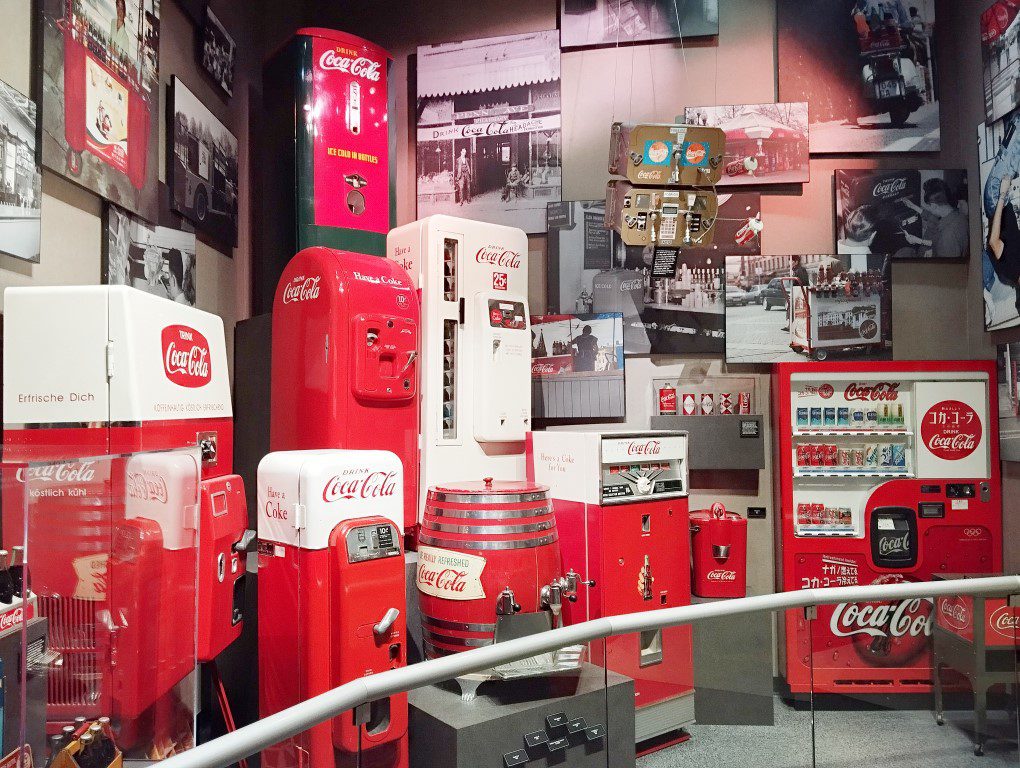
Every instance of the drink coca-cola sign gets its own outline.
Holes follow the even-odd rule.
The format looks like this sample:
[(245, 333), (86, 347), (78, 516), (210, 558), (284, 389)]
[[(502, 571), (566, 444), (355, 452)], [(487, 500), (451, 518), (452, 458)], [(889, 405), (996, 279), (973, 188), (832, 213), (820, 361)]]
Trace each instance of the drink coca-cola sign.
[(91, 482), (96, 477), (95, 461), (84, 461), (80, 462), (69, 462), (36, 466), (19, 467), (15, 473), (17, 482), (68, 483)]
[(847, 401), (859, 401), (886, 402), (896, 401), (898, 398), (900, 382), (878, 382), (873, 384), (851, 383), (845, 389), (844, 396)]
[(397, 473), (393, 471), (386, 472), (367, 469), (346, 470), (346, 471), (333, 477), (325, 484), (322, 494), (323, 501), (328, 502), (356, 499), (372, 499), (392, 496), (396, 492), (397, 480)]
[(647, 456), (658, 455), (661, 451), (661, 445), (660, 441), (654, 439), (645, 441), (631, 441), (628, 445), (626, 451), (627, 455), (634, 456)]
[(298, 276), (285, 286), (282, 297), (282, 302), (285, 304), (313, 300), (319, 297), (321, 276)]
[(907, 179), (904, 177), (892, 177), (880, 181), (873, 186), (872, 194), (875, 199), (890, 199), (905, 191), (907, 187)]
[(983, 431), (981, 419), (971, 406), (958, 400), (946, 400), (935, 404), (926, 412), (921, 422), (921, 438), (928, 451), (938, 458), (947, 461), (958, 461), (966, 458), (976, 451), (980, 443)]
[(149, 501), (166, 504), (168, 500), (168, 489), (166, 480), (163, 476), (155, 472), (128, 472), (125, 479), (126, 493), (129, 498), (141, 501)]
[(210, 347), (207, 338), (196, 329), (182, 325), (170, 325), (162, 330), (162, 346), (164, 370), (166, 377), (176, 385), (189, 388), (203, 387), (211, 381)]
[(332, 48), (323, 52), (319, 59), (319, 67), (324, 70), (329, 70), (345, 72), (372, 82), (378, 82), (381, 77), (381, 62), (375, 61), (363, 56), (348, 56)]
[(930, 600), (925, 597), (888, 604), (856, 603), (841, 603), (836, 606), (830, 620), (830, 630), (836, 637), (852, 637), (856, 635), (865, 635), (877, 638), (890, 638), (930, 636), (932, 619)]
[(418, 553), (419, 563), (416, 576), (416, 582), (419, 592), (426, 595), (456, 601), (484, 599), (485, 592), (481, 579), (482, 573), (486, 565), (486, 558), (427, 546), (420, 546)]
[(476, 253), (475, 258), (477, 263), (482, 264), (489, 264), (497, 267), (509, 269), (517, 269), (521, 267), (522, 259), (519, 253), (510, 249), (494, 245), (490, 245), (480, 248)]
[(994, 632), (1011, 641), (1016, 641), (1020, 628), (1020, 614), (1013, 608), (1003, 605), (993, 611), (989, 617), (989, 624)]
[(710, 582), (736, 582), (736, 573), (734, 570), (718, 569), (710, 570), (706, 575), (706, 579)]

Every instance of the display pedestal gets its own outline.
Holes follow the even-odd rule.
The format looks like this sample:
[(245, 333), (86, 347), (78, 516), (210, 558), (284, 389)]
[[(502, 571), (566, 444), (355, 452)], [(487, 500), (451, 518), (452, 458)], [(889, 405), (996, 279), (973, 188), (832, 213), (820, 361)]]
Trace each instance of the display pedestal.
[(582, 664), (579, 674), (483, 683), (474, 701), (464, 702), (455, 683), (426, 687), (409, 692), (411, 768), (507, 768), (517, 765), (586, 768), (635, 765), (634, 682), (630, 679), (589, 664)]

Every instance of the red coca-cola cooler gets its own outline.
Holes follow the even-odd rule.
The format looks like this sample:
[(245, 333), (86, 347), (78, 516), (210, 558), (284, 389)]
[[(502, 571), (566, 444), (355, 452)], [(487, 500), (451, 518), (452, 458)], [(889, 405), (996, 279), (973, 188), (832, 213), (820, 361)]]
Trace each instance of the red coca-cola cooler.
[(693, 595), (704, 598), (743, 598), (746, 593), (747, 521), (738, 514), (727, 511), (721, 503), (716, 503), (708, 510), (698, 510), (690, 513), (692, 540), (691, 538), (692, 566), (691, 590)]
[(232, 473), (232, 416), (222, 321), (216, 316), (123, 286), (8, 289), (5, 294), (3, 546), (28, 542), (28, 582), (51, 626), (50, 648), (59, 655), (48, 675), (47, 715), (51, 731), (79, 716), (113, 716), (119, 743), (131, 754), (193, 736), (193, 714), (178, 688), (191, 679), (198, 661), (211, 660), (241, 634), (247, 511), (241, 479)]

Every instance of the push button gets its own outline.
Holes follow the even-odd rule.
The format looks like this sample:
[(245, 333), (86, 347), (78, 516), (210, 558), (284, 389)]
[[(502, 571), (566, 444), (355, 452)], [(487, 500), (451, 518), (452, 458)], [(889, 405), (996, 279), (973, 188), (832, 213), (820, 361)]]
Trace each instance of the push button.
[(567, 719), (565, 713), (557, 713), (546, 716), (546, 720), (547, 728), (552, 729), (563, 727), (567, 723)]
[(524, 736), (525, 745), (529, 748), (535, 748), (543, 744), (548, 743), (549, 739), (547, 732), (543, 730), (529, 733)]
[(504, 764), (505, 768), (512, 768), (515, 766), (523, 765), (529, 761), (528, 755), (525, 749), (520, 749), (503, 755)]
[(566, 750), (569, 745), (569, 740), (565, 737), (548, 742), (548, 748), (550, 752)]
[(585, 731), (586, 740), (590, 742), (603, 739), (605, 735), (605, 729), (603, 725), (599, 724), (587, 728)]
[(568, 722), (566, 727), (568, 734), (573, 735), (585, 730), (586, 728), (586, 723), (584, 717), (579, 717)]

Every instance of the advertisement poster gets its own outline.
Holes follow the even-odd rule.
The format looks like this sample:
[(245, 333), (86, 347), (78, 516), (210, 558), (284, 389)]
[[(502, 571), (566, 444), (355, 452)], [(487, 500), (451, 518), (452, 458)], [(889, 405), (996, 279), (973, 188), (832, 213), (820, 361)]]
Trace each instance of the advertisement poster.
[(1020, 113), (1013, 113), (1002, 120), (979, 125), (977, 138), (981, 189), (982, 261), (982, 278), (986, 330), (1000, 330), (1020, 325), (1020, 225), (1017, 220), (1020, 209), (1020, 186), (1017, 175), (1020, 164), (1020, 140), (1016, 135), (1020, 119)]
[(1014, 0), (995, 0), (980, 16), (986, 120), (993, 121), (1001, 119), (1020, 104), (1020, 43), (1017, 38), (1020, 27), (1020, 5)]
[(212, 113), (175, 75), (170, 90), (172, 122), (168, 143), (172, 148), (168, 162), (168, 183), (171, 189), (173, 209), (194, 223), (197, 228), (226, 246), (235, 246), (237, 241), (238, 193), (238, 141)]
[[(722, 196), (718, 229), (713, 246), (688, 249), (626, 247), (615, 232), (604, 230), (605, 201), (570, 201), (548, 206), (549, 242), (547, 264), (547, 292), (549, 313), (574, 314), (622, 312), (626, 355), (654, 354), (722, 353), (724, 349), (724, 311), (723, 270), (726, 253), (759, 253), (759, 194)], [(590, 247), (593, 242), (605, 243), (598, 249)], [(600, 240), (604, 231), (608, 236), (605, 241)]]
[(155, 218), (158, 208), (158, 166), (160, 0), (42, 0), (42, 106), (42, 163), (46, 167), (138, 215)]
[(804, 102), (789, 103), (696, 107), (685, 108), (684, 123), (719, 128), (726, 134), (726, 144), (723, 173), (717, 187), (791, 183), (805, 183), (810, 181), (808, 139), (808, 104)]
[(777, 0), (779, 100), (786, 102), (807, 101), (810, 105), (810, 153), (899, 152), (936, 151), (940, 150), (939, 75), (935, 60), (935, 0)]
[(196, 234), (172, 228), (153, 225), (112, 204), (106, 204), (105, 209), (105, 226), (103, 246), (103, 283), (111, 285), (126, 285), (190, 306), (196, 306)]
[(998, 391), (1000, 458), (1004, 461), (1020, 461), (1020, 343), (999, 344), (997, 348)]
[(558, 33), (549, 31), (419, 47), (417, 51), (417, 216), (444, 214), (518, 227), (529, 233), (546, 232), (545, 205), (561, 198), (561, 126), (560, 61)]
[(890, 259), (886, 256), (860, 255), (729, 256), (726, 260), (725, 359), (731, 363), (766, 363), (813, 360), (892, 359), (891, 296), (892, 287)]
[(970, 255), (967, 172), (963, 170), (853, 170), (835, 170), (836, 200), (837, 252), (841, 254), (865, 254), (888, 255), (895, 259), (967, 260)]
[(233, 93), (234, 63), (236, 48), (236, 44), (211, 9), (207, 7), (202, 34), (201, 60), (202, 66), (222, 90), (230, 97)]
[(560, 41), (563, 48), (671, 41), (686, 38), (716, 36), (719, 32), (719, 0), (685, 0), (679, 3), (672, 0), (563, 0), (560, 4)]
[(24, 260), (38, 263), (40, 259), (41, 217), (41, 174), (36, 162), (36, 107), (35, 102), (0, 80), (0, 253)]

